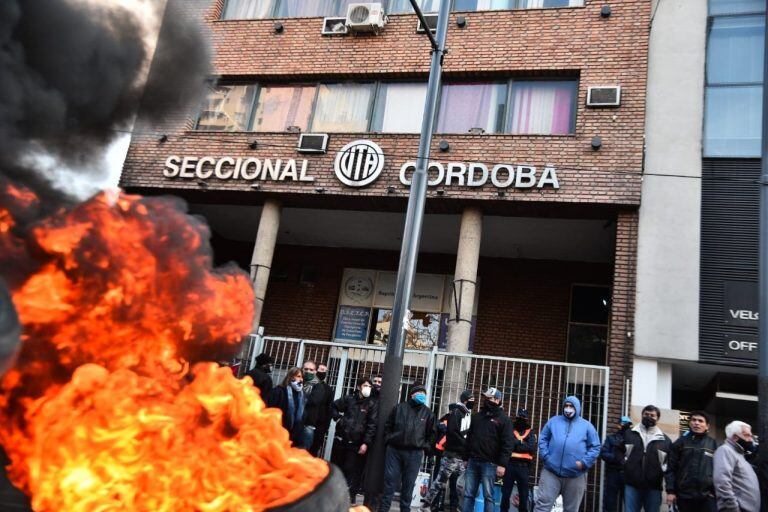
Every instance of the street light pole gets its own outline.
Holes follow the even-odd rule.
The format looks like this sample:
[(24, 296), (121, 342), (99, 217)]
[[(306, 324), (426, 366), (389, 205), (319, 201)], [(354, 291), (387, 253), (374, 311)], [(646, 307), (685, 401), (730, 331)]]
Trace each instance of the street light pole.
[[(764, 65), (763, 84), (761, 162), (761, 177), (759, 182), (760, 192), (759, 243), (759, 360), (758, 383), (758, 430), (760, 437), (760, 457), (763, 463), (768, 463), (768, 36), (764, 41)], [(766, 0), (766, 26), (768, 26), (768, 0)]]
[(427, 191), (427, 172), (444, 56), (446, 52), (445, 44), (451, 0), (441, 0), (438, 14), (436, 38), (432, 37), (422, 13), (415, 0), (410, 1), (430, 39), (432, 50), (430, 70), (416, 166), (411, 182), (397, 276), (390, 331), (382, 375), (382, 385), (379, 404), (379, 423), (367, 470), (365, 486), (369, 494), (380, 494), (384, 479), (384, 427), (390, 412), (398, 402), (403, 366), (405, 343), (405, 325), (408, 321), (409, 308), (418, 256)]

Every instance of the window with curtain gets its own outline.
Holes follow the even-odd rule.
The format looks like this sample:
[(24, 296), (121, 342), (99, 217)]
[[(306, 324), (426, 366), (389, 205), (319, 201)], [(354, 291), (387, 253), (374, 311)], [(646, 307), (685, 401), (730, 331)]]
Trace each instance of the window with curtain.
[(349, 4), (359, 2), (359, 0), (277, 0), (277, 7), (275, 13), (275, 17), (310, 17), (345, 16), (347, 12), (347, 8)]
[(603, 286), (573, 285), (571, 292), (570, 317), (568, 327), (568, 362), (585, 364), (604, 365), (606, 361), (606, 350), (611, 301), (609, 288)]
[[(760, 14), (712, 17), (708, 35), (706, 77), (706, 89), (704, 133), (704, 155), (711, 157), (760, 157), (762, 128), (761, 123), (762, 98), (763, 42), (765, 35), (764, 17)], [(757, 7), (745, 0), (728, 4), (712, 0), (709, 6), (722, 10), (728, 5), (748, 9)]]
[(427, 87), (425, 83), (383, 83), (379, 86), (375, 104), (375, 111), (371, 130), (386, 133), (420, 133), (425, 104)]
[(544, 134), (559, 135), (573, 133), (574, 129), (574, 116), (577, 86), (576, 81), (515, 81), (512, 87), (512, 95), (510, 133), (517, 134)]
[[(414, 13), (413, 9), (409, 0), (389, 0), (389, 3), (387, 7), (387, 14), (410, 13)], [(439, 8), (439, 0), (420, 0), (417, 2), (423, 13), (438, 12)]]
[(205, 101), (198, 120), (197, 129), (202, 130), (233, 131), (244, 131), (248, 129), (248, 123), (254, 99), (255, 85), (220, 85), (212, 88), (209, 92)]
[(447, 84), (442, 87), (441, 94), (438, 121), (436, 131), (440, 133), (467, 133), (473, 128), (481, 128), (487, 133), (498, 133), (504, 130), (507, 85), (503, 83), (467, 83), (465, 84)]
[(709, 15), (714, 16), (728, 14), (744, 14), (764, 12), (765, 6), (765, 2), (762, 0), (709, 0)]
[(305, 132), (308, 128), (316, 87), (312, 86), (262, 86), (259, 91), (256, 109), (253, 121), (253, 131), (285, 131), (288, 127), (296, 126)]
[(373, 84), (320, 84), (318, 88), (317, 98), (311, 130), (321, 132), (367, 132), (370, 119), (370, 108), (374, 93)]
[(226, 0), (222, 13), (221, 18), (225, 20), (230, 19), (257, 19), (271, 17), (274, 0)]
[(516, 9), (557, 8), (558, 7), (575, 7), (583, 5), (583, 0), (454, 0), (453, 10), (458, 11), (474, 11), (493, 10)]

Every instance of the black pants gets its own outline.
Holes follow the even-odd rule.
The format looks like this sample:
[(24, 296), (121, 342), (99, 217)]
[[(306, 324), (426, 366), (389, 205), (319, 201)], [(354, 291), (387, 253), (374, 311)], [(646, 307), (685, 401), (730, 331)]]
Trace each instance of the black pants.
[(423, 451), (418, 449), (400, 449), (387, 446), (385, 461), (385, 476), (383, 496), (379, 505), (379, 512), (389, 512), (392, 500), (398, 484), (400, 485), (400, 512), (409, 512), (413, 489), (423, 459)]
[(618, 512), (620, 508), (619, 504), (623, 502), (624, 476), (623, 471), (619, 469), (605, 466), (605, 483), (603, 499), (603, 512)]
[(336, 440), (332, 449), (331, 462), (339, 467), (344, 475), (347, 483), (350, 495), (350, 501), (354, 503), (357, 492), (360, 486), (361, 478), (365, 464), (366, 456), (358, 454), (359, 446)]
[(511, 459), (506, 465), (505, 474), (503, 480), (502, 495), (500, 507), (500, 512), (508, 512), (510, 508), (510, 499), (515, 482), (518, 486), (519, 502), (518, 510), (522, 512), (528, 512), (529, 482), (529, 463)]
[(677, 505), (679, 512), (717, 512), (716, 498), (697, 499), (693, 499), (677, 498)]

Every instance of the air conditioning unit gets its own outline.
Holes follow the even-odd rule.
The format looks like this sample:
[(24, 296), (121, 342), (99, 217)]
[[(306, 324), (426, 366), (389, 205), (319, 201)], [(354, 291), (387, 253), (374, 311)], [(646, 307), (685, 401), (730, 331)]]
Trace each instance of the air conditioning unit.
[(323, 22), (322, 35), (343, 35), (348, 33), (348, 29), (346, 25), (346, 17), (326, 17)]
[(302, 153), (319, 153), (323, 154), (327, 152), (327, 147), (329, 138), (328, 134), (322, 134), (302, 133), (299, 138), (297, 152)]
[[(436, 12), (432, 14), (424, 14), (424, 17), (427, 23), (427, 25), (432, 33), (436, 33), (437, 27), (438, 14)], [(417, 22), (417, 26), (416, 31), (418, 33), (425, 33), (426, 31), (419, 18)]]
[(587, 106), (594, 107), (607, 107), (620, 106), (621, 86), (596, 86), (594, 87), (588, 87), (587, 100)]
[(353, 3), (348, 6), (346, 21), (346, 25), (350, 31), (359, 32), (377, 32), (385, 26), (386, 19), (382, 3)]

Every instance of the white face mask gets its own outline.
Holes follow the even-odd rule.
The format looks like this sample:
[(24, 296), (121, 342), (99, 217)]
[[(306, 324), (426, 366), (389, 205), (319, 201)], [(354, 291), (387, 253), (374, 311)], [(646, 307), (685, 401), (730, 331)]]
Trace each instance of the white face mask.
[(564, 415), (569, 418), (570, 418), (574, 417), (576, 412), (574, 407), (565, 407), (564, 410)]
[(298, 391), (301, 391), (302, 389), (302, 382), (298, 381), (293, 381), (291, 382), (291, 386), (294, 390)]
[(366, 398), (370, 396), (371, 392), (371, 388), (366, 386), (361, 388), (361, 392), (362, 396)]

